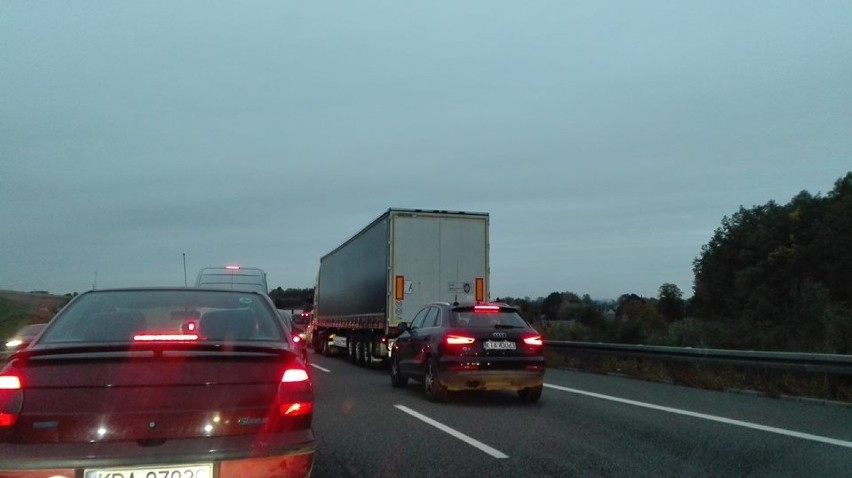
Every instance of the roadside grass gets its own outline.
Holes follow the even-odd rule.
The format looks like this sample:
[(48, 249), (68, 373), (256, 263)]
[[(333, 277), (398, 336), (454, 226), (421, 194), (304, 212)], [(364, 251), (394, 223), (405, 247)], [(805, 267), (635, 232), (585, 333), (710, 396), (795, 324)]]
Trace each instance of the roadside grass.
[(648, 358), (615, 357), (611, 355), (579, 353), (555, 349), (545, 349), (545, 356), (549, 367), (563, 368), (594, 373), (625, 376), (644, 380), (674, 384), (710, 390), (758, 393), (773, 397), (799, 397), (852, 403), (852, 377), (846, 375), (799, 372), (726, 365), (698, 364), (680, 360), (676, 361)]
[(23, 292), (1, 291), (0, 296), (0, 338), (3, 345), (19, 329), (25, 325), (36, 323), (43, 323), (49, 321), (58, 310), (68, 302), (69, 297), (44, 294), (32, 294)]
[(4, 343), (10, 337), (22, 326), (29, 322), (29, 315), (26, 308), (4, 299), (0, 299), (0, 338)]

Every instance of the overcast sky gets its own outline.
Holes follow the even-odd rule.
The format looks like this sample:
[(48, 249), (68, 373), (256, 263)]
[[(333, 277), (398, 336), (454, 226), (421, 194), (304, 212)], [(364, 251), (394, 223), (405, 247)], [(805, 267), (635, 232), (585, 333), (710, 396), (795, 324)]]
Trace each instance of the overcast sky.
[(446, 1), (196, 2), (154, 1), (40, 2), (19, 0), (0, 2), (0, 289), (81, 292), (97, 286), (184, 285), (183, 252), (191, 284), (200, 267), (234, 262), (266, 269), (271, 287), (312, 287), (320, 258), (390, 207), (479, 211), (491, 214), (491, 296), (544, 296), (553, 291), (570, 291), (603, 299), (630, 293), (657, 297), (659, 285), (670, 281), (692, 296), (692, 262), (726, 215), (771, 200), (786, 203), (801, 190), (825, 194), (852, 166), (852, 8), (848, 0), (828, 1)]

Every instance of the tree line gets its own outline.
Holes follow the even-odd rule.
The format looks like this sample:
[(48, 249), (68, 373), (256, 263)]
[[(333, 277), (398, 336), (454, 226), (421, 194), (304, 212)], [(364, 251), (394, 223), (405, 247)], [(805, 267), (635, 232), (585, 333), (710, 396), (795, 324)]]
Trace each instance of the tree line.
[[(784, 205), (772, 201), (749, 208), (741, 207), (734, 214), (725, 217), (693, 262), (693, 294), (688, 300), (675, 284), (662, 283), (655, 298), (626, 293), (614, 300), (601, 301), (571, 292), (553, 292), (537, 299), (508, 297), (496, 299), (514, 305), (550, 339), (698, 347), (817, 352), (852, 354), (852, 171), (835, 182), (833, 189), (824, 196), (802, 191)], [(314, 289), (282, 289), (278, 287), (269, 293), (279, 308), (311, 308)]]
[(655, 298), (626, 293), (613, 302), (597, 302), (570, 292), (556, 292), (536, 300), (506, 297), (502, 299), (519, 307), (528, 319), (540, 325), (553, 338), (576, 340), (680, 346), (837, 353), (852, 354), (852, 171), (836, 181), (832, 190), (824, 196), (801, 191), (785, 206), (772, 201), (750, 208), (742, 207), (730, 217), (725, 217), (693, 263), (694, 281), (692, 298), (685, 299), (676, 284), (662, 284)]

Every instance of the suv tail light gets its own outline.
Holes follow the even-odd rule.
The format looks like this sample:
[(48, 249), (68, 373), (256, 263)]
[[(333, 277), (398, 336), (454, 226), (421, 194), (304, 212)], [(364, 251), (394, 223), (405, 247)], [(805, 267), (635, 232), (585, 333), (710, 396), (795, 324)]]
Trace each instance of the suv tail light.
[(20, 377), (16, 374), (4, 374), (0, 376), (0, 429), (15, 426), (23, 404), (23, 385)]
[(523, 341), (526, 345), (537, 346), (541, 346), (543, 345), (543, 341), (541, 337), (542, 336), (535, 335), (537, 336), (524, 337)]
[(468, 345), (474, 343), (475, 338), (462, 335), (452, 334), (445, 337), (445, 343), (448, 345)]

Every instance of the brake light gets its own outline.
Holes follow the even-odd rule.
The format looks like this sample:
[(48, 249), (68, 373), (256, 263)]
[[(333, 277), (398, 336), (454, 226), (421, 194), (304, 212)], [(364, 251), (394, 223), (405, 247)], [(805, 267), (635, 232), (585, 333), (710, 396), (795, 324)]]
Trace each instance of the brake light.
[(278, 407), (280, 416), (285, 417), (311, 416), (313, 409), (313, 403), (311, 393), (311, 386), (310, 379), (305, 369), (295, 367), (287, 369), (283, 372), (278, 392), (279, 399), (279, 403)]
[(445, 340), (446, 344), (451, 345), (465, 345), (474, 343), (475, 339), (471, 337), (459, 335), (448, 335)]
[(474, 312), (479, 313), (499, 313), (500, 309), (500, 306), (490, 305), (478, 305), (474, 307)]
[(230, 270), (239, 270), (240, 268), (240, 266), (236, 265), (227, 265), (226, 264), (225, 269)]
[(528, 345), (537, 346), (541, 346), (543, 345), (543, 341), (541, 337), (539, 336), (530, 336), (532, 337), (527, 337), (523, 339), (523, 342)]
[(197, 341), (200, 337), (196, 334), (141, 334), (137, 335), (134, 335), (133, 340), (141, 342), (180, 342)]
[(292, 403), (287, 403), (279, 405), (279, 412), (282, 416), (286, 416), (290, 417), (307, 415), (311, 413), (313, 406), (312, 402), (294, 402)]
[(297, 368), (292, 369), (287, 369), (282, 376), (281, 382), (284, 383), (303, 382), (309, 380), (307, 372), (303, 369)]
[(20, 378), (16, 375), (5, 375), (0, 377), (0, 390), (21, 390), (22, 386)]
[(11, 427), (16, 424), (23, 402), (23, 387), (21, 379), (18, 375), (0, 375), (0, 428), (7, 427)]

